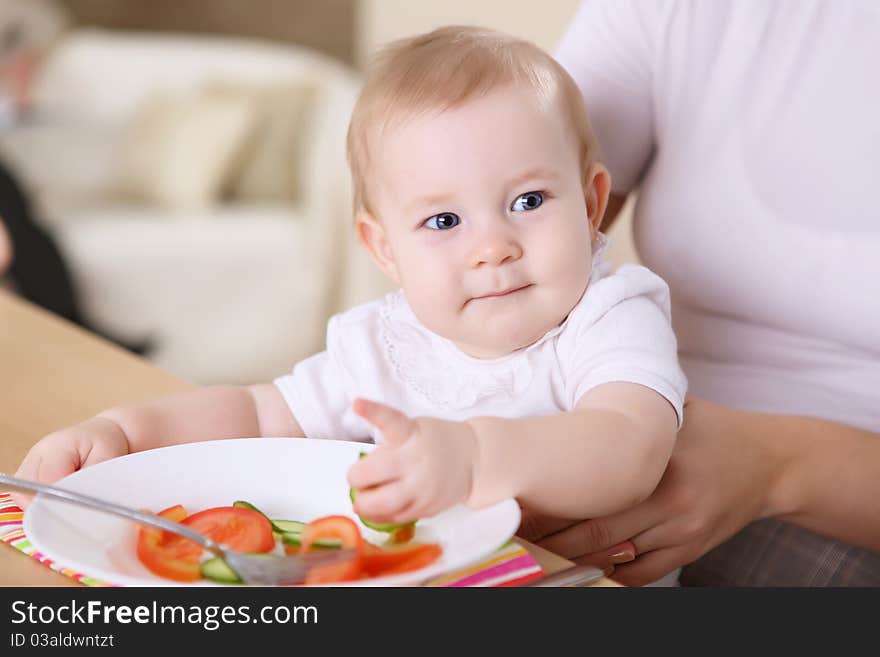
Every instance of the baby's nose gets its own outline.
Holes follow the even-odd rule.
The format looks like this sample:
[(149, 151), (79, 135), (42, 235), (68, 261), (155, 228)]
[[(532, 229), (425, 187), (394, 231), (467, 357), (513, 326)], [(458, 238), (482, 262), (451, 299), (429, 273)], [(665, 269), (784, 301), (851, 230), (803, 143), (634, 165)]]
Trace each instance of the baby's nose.
[(471, 267), (478, 267), (482, 265), (488, 265), (497, 266), (518, 260), (524, 253), (518, 240), (509, 231), (498, 229), (484, 231), (477, 237), (470, 256)]

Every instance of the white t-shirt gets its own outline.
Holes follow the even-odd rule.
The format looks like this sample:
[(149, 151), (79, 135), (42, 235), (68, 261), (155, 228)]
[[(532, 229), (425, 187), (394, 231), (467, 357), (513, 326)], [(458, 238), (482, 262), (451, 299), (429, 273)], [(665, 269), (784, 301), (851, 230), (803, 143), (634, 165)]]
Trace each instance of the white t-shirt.
[(743, 409), (818, 416), (880, 433), (880, 212), (876, 196), (880, 143), (880, 3), (873, 0), (743, 2), (718, 0), (700, 1), (587, 0), (556, 53), (580, 86), (617, 193), (640, 189), (634, 221), (636, 246), (642, 262), (669, 282), (681, 361), (693, 394)]
[(298, 363), (290, 374), (274, 380), (307, 437), (381, 442), (381, 435), (351, 411), (352, 400), (360, 396), (396, 407), (411, 416), (428, 416), (457, 421), (476, 416), (517, 417), (545, 415), (572, 410), (586, 390), (607, 382), (633, 382), (654, 389), (671, 403), (680, 420), (687, 383), (677, 361), (675, 338), (670, 325), (668, 287), (658, 276), (641, 266), (627, 265), (612, 274), (599, 262), (585, 293), (565, 321), (529, 346), (498, 359), (477, 359), (464, 354), (450, 341), (428, 330), (417, 320), (400, 290), (329, 319), (327, 334), (327, 350)]

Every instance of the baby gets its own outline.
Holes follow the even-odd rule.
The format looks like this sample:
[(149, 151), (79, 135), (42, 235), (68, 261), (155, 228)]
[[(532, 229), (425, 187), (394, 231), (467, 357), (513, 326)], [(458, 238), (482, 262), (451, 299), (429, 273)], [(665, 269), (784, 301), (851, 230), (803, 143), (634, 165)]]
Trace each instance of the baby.
[(34, 446), (19, 469), (19, 476), (50, 482), (97, 461), (170, 444), (231, 437), (279, 436), (376, 441), (380, 446), (349, 469), (348, 481), (357, 492), (356, 512), (374, 521), (396, 523), (428, 517), (460, 502), (477, 508), (511, 496), (540, 513), (573, 518), (605, 516), (633, 505), (651, 494), (666, 467), (681, 421), (686, 382), (678, 364), (666, 283), (643, 267), (628, 264), (613, 274), (604, 259), (605, 242), (599, 230), (610, 187), (578, 90), (569, 76), (548, 54), (529, 43), (477, 28), (449, 27), (391, 44), (374, 60), (350, 122), (348, 152), (355, 190), (355, 223), (358, 237), (378, 266), (401, 290), (330, 319), (325, 351), (297, 364), (291, 373), (270, 383), (243, 387), (211, 387), (146, 403), (109, 409), (80, 424), (49, 435)]

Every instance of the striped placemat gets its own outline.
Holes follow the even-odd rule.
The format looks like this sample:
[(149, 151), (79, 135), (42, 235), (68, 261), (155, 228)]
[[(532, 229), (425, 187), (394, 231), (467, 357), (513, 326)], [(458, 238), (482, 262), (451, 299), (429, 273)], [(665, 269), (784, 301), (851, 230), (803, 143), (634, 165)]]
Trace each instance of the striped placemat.
[(500, 587), (521, 585), (543, 576), (543, 570), (531, 554), (517, 543), (510, 541), (495, 552), (487, 559), (467, 568), (448, 574), (427, 582), (425, 586), (442, 587)]
[[(427, 582), (426, 587), (500, 587), (521, 585), (542, 576), (543, 572), (540, 566), (528, 551), (516, 543), (511, 541), (502, 546), (488, 558), (470, 567), (453, 572)], [(35, 559), (44, 565), (87, 586), (115, 586), (78, 572), (54, 561), (37, 550), (26, 537), (22, 524), (23, 513), (7, 493), (0, 493), (0, 541)]]

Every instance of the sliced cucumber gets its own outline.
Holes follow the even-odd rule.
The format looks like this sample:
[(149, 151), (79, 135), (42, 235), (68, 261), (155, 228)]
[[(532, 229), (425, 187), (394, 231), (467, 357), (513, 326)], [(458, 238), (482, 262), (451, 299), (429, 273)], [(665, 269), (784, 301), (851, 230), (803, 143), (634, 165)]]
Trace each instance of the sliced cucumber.
[(214, 581), (230, 584), (240, 584), (242, 581), (234, 570), (220, 557), (215, 557), (204, 561), (201, 565), (201, 574), (205, 577)]
[[(280, 519), (271, 519), (253, 505), (245, 501), (239, 500), (233, 503), (234, 507), (246, 508), (258, 512), (269, 520), (272, 527), (273, 532), (280, 535), (283, 544), (296, 545), (301, 545), (301, 534), (308, 523), (300, 521)], [(337, 549), (341, 548), (341, 541), (334, 539), (319, 539), (313, 543), (313, 547), (327, 549)]]
[(273, 529), (279, 533), (283, 534), (288, 533), (301, 533), (305, 527), (307, 523), (299, 521), (276, 519), (269, 520), (273, 525)]
[(259, 513), (265, 517), (270, 523), (273, 532), (277, 534), (282, 534), (290, 532), (301, 532), (306, 524), (299, 521), (275, 519), (270, 518), (256, 507), (250, 503), (242, 500), (238, 500), (233, 503), (233, 507), (245, 508)]
[(256, 507), (250, 503), (246, 501), (241, 500), (233, 501), (233, 507), (244, 508), (258, 513), (267, 519), (272, 527), (272, 531), (275, 533), (283, 533), (284, 530), (276, 526), (272, 519), (271, 519), (265, 514)]

